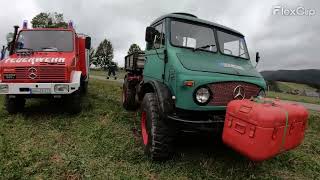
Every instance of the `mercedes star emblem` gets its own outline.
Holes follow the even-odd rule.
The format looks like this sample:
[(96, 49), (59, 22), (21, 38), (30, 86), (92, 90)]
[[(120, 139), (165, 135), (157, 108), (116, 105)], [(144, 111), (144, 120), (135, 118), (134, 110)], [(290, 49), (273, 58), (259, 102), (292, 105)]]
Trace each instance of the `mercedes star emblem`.
[(243, 100), (245, 97), (245, 89), (240, 85), (238, 86), (234, 89), (233, 96), (233, 98), (239, 100)]
[(29, 78), (32, 79), (36, 79), (37, 76), (36, 71), (37, 73), (37, 69), (33, 67), (32, 67), (28, 69), (29, 74)]

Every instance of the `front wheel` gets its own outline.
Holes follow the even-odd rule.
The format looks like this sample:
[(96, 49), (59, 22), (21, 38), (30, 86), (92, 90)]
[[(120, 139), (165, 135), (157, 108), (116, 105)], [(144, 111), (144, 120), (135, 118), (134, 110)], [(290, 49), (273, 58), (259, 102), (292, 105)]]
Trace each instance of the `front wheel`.
[(78, 91), (76, 91), (72, 94), (68, 95), (66, 98), (66, 108), (69, 113), (73, 114), (77, 114), (81, 112), (82, 110), (82, 105), (81, 107), (82, 101), (81, 97), (81, 93), (78, 89)]
[(15, 114), (23, 110), (26, 102), (25, 98), (18, 97), (14, 98), (10, 98), (9, 95), (6, 95), (5, 101), (5, 105), (6, 109), (9, 114)]
[(173, 153), (173, 133), (172, 129), (166, 121), (165, 119), (161, 119), (160, 116), (159, 106), (157, 98), (154, 93), (147, 93), (144, 97), (141, 108), (141, 131), (142, 141), (144, 148), (144, 152), (153, 160), (157, 161), (161, 161), (169, 159)]
[(81, 93), (82, 95), (86, 95), (88, 91), (88, 81), (83, 81), (81, 84), (80, 89), (81, 87)]

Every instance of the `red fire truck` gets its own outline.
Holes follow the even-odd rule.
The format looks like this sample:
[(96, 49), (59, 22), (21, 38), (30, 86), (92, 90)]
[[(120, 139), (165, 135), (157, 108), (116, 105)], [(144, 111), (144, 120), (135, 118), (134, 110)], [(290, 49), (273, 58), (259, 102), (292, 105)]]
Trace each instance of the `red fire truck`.
[(86, 93), (89, 79), (89, 51), (91, 44), (91, 38), (85, 35), (76, 33), (71, 22), (68, 24), (68, 28), (35, 28), (29, 29), (24, 21), (23, 28), (19, 31), (19, 26), (15, 26), (13, 36), (8, 44), (9, 56), (0, 61), (0, 94), (6, 95), (5, 102), (5, 107), (9, 113), (16, 113), (23, 110), (27, 98), (41, 98), (62, 99), (66, 108), (69, 112), (76, 113), (81, 112), (81, 95)]

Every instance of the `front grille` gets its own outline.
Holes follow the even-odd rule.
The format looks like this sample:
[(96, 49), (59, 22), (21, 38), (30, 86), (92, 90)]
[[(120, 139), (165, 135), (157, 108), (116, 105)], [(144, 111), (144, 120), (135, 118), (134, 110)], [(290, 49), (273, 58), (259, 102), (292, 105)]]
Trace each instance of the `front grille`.
[(245, 99), (248, 99), (254, 96), (257, 96), (260, 90), (260, 88), (256, 85), (250, 83), (242, 82), (224, 82), (220, 83), (210, 84), (209, 87), (213, 93), (213, 96), (211, 100), (208, 105), (219, 106), (226, 106), (230, 101), (234, 100), (234, 92), (235, 88), (239, 86), (243, 87), (245, 94)]
[(66, 81), (66, 74), (67, 76), (66, 68), (63, 66), (42, 66), (38, 67), (16, 67), (15, 70), (16, 78), (14, 79), (9, 80), (12, 81), (28, 81), (32, 80), (36, 82), (62, 82)]

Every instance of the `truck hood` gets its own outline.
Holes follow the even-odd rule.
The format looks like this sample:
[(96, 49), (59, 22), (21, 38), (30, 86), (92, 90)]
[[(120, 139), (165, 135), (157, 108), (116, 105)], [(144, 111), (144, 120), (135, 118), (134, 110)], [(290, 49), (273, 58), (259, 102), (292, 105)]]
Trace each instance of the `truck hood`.
[(237, 58), (229, 56), (224, 55), (214, 54), (206, 52), (196, 51), (198, 52), (192, 53), (177, 53), (177, 56), (181, 63), (186, 69), (196, 71), (208, 72), (228, 74), (236, 75), (240, 76), (261, 77), (262, 77), (251, 64), (250, 60), (246, 60), (241, 58)]
[(75, 57), (74, 53), (60, 53), (54, 52), (56, 53), (48, 52), (35, 52), (34, 54), (26, 56), (21, 56), (13, 55), (1, 61), (0, 62), (0, 67), (22, 67), (20, 66), (27, 67), (32, 66), (51, 65), (57, 64), (62, 65), (69, 65), (74, 62), (73, 61)]

